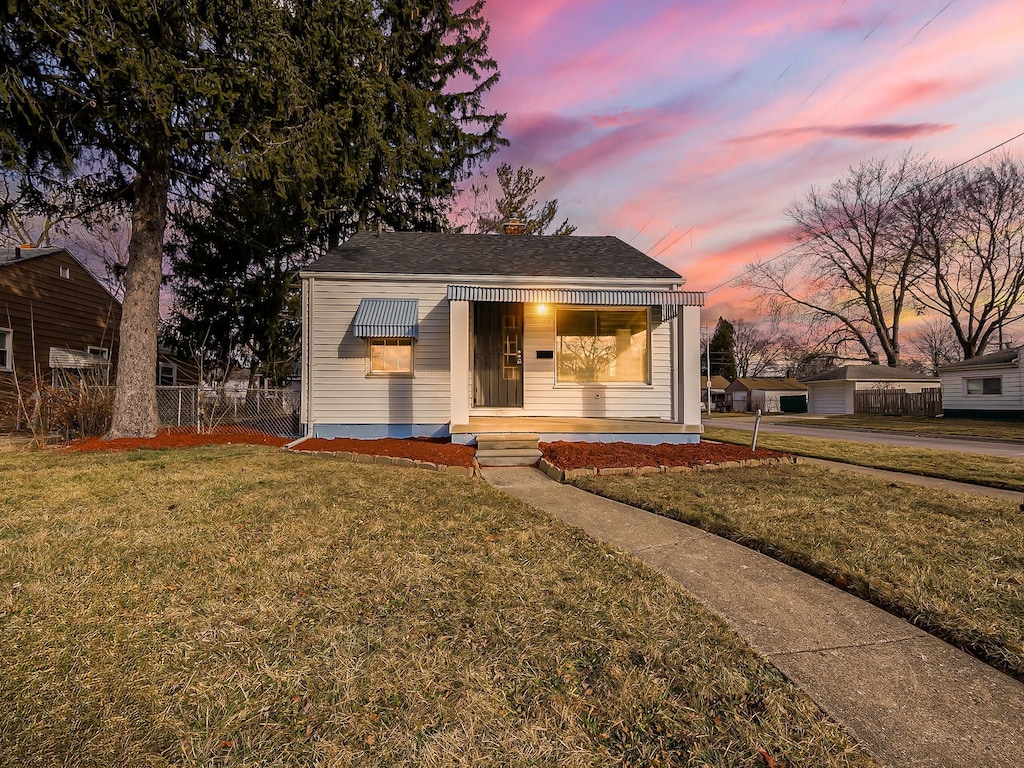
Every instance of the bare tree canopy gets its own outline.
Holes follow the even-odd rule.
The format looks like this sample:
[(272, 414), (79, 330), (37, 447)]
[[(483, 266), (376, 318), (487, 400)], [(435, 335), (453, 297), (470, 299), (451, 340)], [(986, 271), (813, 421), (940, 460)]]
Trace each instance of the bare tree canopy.
[(920, 163), (906, 154), (895, 160), (868, 160), (853, 168), (826, 189), (812, 188), (805, 198), (790, 205), (786, 213), (792, 222), (797, 245), (783, 256), (753, 264), (743, 284), (753, 289), (771, 314), (782, 317), (798, 314), (829, 331), (841, 330), (857, 345), (869, 361), (877, 364), (883, 356), (889, 366), (899, 365), (901, 317), (909, 299), (916, 244), (903, 236), (903, 222), (899, 199), (918, 179)]
[(982, 354), (992, 342), (1000, 346), (1006, 341), (1005, 328), (1024, 317), (1024, 170), (1019, 160), (1003, 155), (989, 163), (948, 173), (939, 180), (915, 190), (903, 203), (908, 221), (915, 230), (918, 258), (911, 288), (914, 299), (924, 307), (946, 317), (964, 359)]
[(769, 323), (766, 328), (763, 324), (738, 319), (733, 325), (733, 350), (737, 375), (741, 378), (754, 377), (761, 377), (775, 373), (783, 356), (785, 348), (790, 342), (789, 336), (781, 330), (777, 323)]

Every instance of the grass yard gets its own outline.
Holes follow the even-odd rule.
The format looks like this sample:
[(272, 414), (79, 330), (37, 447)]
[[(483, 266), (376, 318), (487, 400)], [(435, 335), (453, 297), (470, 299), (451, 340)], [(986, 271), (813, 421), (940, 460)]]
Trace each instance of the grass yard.
[(913, 486), (891, 484), (855, 474), (808, 465), (785, 465), (768, 469), (748, 468), (696, 473), (576, 478), (576, 486), (689, 523), (746, 545), (845, 588), (1024, 680), (1024, 518), (1016, 504)]
[[(1006, 489), (1024, 491), (1024, 460), (968, 453), (959, 453), (930, 449), (921, 449), (856, 441), (834, 440), (776, 434), (761, 432), (758, 437), (758, 449), (764, 448), (805, 456), (847, 463)], [(706, 425), (703, 439), (749, 446), (752, 432)]]
[(656, 573), (476, 480), (419, 470), (350, 463), (248, 445), (93, 455), (46, 452), (6, 454), (0, 486), (0, 766), (288, 765), (540, 765), (873, 766), (844, 732), (713, 616)]
[(829, 416), (821, 418), (805, 418), (796, 420), (772, 419), (772, 423), (782, 423), (810, 427), (860, 429), (883, 431), (905, 432), (939, 436), (967, 436), (1024, 441), (1024, 422), (1018, 421), (981, 420), (970, 419), (914, 417), (905, 416), (897, 417), (863, 414)]

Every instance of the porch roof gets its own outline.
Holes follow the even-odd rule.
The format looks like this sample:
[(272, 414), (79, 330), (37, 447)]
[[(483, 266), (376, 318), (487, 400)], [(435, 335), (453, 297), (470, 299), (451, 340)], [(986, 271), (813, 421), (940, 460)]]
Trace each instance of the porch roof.
[(397, 299), (365, 298), (361, 300), (353, 320), (353, 335), (358, 338), (418, 338), (418, 299)]
[(460, 285), (447, 285), (447, 297), (449, 301), (536, 303), (617, 306), (652, 306), (659, 305), (668, 307), (689, 306), (704, 306), (704, 292), (673, 290), (621, 290), (524, 288)]

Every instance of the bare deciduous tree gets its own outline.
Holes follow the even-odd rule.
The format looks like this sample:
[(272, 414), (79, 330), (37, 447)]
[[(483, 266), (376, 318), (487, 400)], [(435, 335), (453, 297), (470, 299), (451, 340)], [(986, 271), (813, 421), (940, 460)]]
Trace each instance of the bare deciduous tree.
[(921, 161), (906, 154), (895, 160), (866, 160), (825, 189), (812, 188), (804, 199), (791, 204), (786, 213), (792, 221), (797, 245), (790, 254), (753, 264), (744, 283), (758, 294), (763, 305), (776, 316), (794, 312), (829, 328), (840, 328), (861, 348), (870, 362), (877, 364), (883, 356), (889, 366), (899, 365), (901, 318), (909, 298), (916, 243), (904, 237), (905, 224), (898, 203), (904, 193), (919, 179)]
[(934, 315), (916, 324), (908, 334), (908, 340), (922, 362), (922, 366), (928, 373), (936, 374), (940, 367), (962, 360), (962, 349), (948, 319), (939, 315)]
[(737, 375), (742, 378), (751, 377), (762, 377), (775, 371), (779, 366), (784, 348), (789, 340), (787, 333), (781, 329), (778, 323), (772, 322), (766, 327), (762, 324), (740, 320), (734, 323), (733, 350), (736, 365)]
[(915, 279), (910, 283), (914, 298), (924, 307), (946, 316), (964, 359), (982, 354), (992, 342), (1001, 346), (1006, 340), (1005, 328), (1024, 317), (1024, 170), (1020, 161), (1004, 155), (987, 164), (957, 171), (907, 197), (904, 203), (909, 219), (919, 228)]

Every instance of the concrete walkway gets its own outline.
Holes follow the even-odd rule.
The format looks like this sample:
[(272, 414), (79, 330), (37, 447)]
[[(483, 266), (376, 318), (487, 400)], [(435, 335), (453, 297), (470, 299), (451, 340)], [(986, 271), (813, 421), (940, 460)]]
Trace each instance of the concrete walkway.
[(1024, 764), (1024, 686), (949, 645), (843, 591), (753, 551), (690, 526), (560, 484), (534, 468), (484, 468), (484, 477), (494, 486), (548, 512), (658, 569), (723, 616), (736, 631), (854, 736), (882, 765), (946, 768), (1004, 767)]

